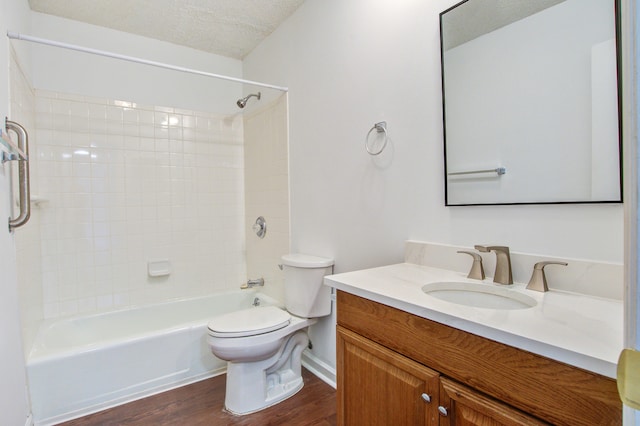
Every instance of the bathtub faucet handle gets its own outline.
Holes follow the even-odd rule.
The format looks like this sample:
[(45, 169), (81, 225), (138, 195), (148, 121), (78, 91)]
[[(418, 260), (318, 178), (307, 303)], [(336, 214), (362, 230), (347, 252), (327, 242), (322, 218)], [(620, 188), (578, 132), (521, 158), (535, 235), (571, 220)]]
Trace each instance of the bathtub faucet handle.
[(260, 286), (264, 286), (264, 278), (260, 278), (251, 280), (252, 279), (249, 280), (240, 287), (242, 289), (246, 289), (255, 287)]

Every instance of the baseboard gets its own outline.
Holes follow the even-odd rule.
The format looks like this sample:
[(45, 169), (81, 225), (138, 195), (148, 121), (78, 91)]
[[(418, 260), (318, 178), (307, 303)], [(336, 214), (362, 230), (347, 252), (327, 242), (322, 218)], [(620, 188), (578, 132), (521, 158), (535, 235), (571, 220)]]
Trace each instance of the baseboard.
[(304, 367), (323, 381), (331, 386), (335, 389), (336, 387), (336, 369), (317, 357), (309, 351), (305, 350), (302, 356), (302, 364)]

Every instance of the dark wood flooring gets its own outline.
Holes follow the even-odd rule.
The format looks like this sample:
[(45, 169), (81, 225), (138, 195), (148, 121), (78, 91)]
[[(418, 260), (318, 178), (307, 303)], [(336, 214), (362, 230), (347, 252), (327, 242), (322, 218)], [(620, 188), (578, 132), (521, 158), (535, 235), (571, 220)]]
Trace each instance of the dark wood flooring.
[(253, 414), (242, 416), (235, 416), (223, 410), (226, 379), (226, 375), (222, 375), (159, 394), (77, 419), (61, 424), (65, 426), (116, 425), (189, 425), (234, 425), (243, 426), (250, 425), (325, 426), (336, 425), (336, 401), (335, 390), (303, 368), (304, 388), (294, 396), (274, 406)]

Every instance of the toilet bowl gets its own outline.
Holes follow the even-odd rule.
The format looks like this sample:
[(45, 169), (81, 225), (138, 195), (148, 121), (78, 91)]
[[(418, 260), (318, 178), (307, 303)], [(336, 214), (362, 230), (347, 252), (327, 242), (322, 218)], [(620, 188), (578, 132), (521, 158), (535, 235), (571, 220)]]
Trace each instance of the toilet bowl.
[(243, 331), (228, 332), (219, 318), (210, 322), (207, 340), (212, 352), (219, 358), (227, 361), (227, 378), (225, 400), (225, 408), (236, 415), (248, 414), (275, 404), (293, 395), (303, 387), (301, 372), (301, 352), (308, 346), (307, 327), (317, 321), (316, 319), (298, 318), (277, 307), (268, 306), (248, 309), (227, 314), (225, 320), (231, 320), (235, 317), (243, 317), (243, 323), (248, 316), (258, 316), (264, 319), (272, 318), (276, 320), (286, 317), (284, 323), (279, 324), (280, 328), (273, 328), (269, 331), (247, 329)]
[(307, 327), (317, 322), (317, 317), (329, 315), (331, 309), (330, 288), (322, 285), (322, 277), (332, 272), (333, 260), (298, 254), (282, 256), (284, 276), (286, 310), (275, 306), (256, 307), (233, 312), (213, 318), (209, 321), (207, 341), (213, 354), (219, 358), (227, 361), (227, 376), (225, 400), (225, 407), (229, 412), (239, 415), (248, 414), (271, 406), (293, 395), (304, 387), (301, 372), (301, 357), (308, 344)]

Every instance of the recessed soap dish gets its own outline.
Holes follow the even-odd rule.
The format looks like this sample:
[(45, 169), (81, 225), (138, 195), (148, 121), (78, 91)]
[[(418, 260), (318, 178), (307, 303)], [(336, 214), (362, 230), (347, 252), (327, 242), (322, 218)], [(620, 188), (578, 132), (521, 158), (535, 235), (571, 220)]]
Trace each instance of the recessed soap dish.
[(170, 261), (166, 259), (161, 259), (163, 260), (158, 260), (148, 261), (148, 275), (151, 277), (159, 277), (166, 276), (170, 275), (171, 271), (171, 265)]

